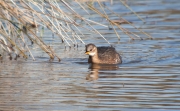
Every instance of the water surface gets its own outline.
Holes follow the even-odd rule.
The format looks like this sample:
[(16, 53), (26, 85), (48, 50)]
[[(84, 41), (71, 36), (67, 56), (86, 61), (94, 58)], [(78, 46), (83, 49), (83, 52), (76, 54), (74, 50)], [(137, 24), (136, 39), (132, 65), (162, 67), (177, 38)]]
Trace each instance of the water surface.
[[(45, 37), (47, 43), (54, 42), (54, 48), (63, 61), (60, 62), (56, 61), (50, 62), (46, 54), (36, 50), (33, 55), (36, 55), (36, 62), (30, 59), (26, 60), (20, 59), (16, 61), (14, 60), (10, 61), (2, 60), (0, 64), (0, 110), (71, 110), (112, 110), (135, 111), (149, 111), (154, 110), (158, 111), (171, 110), (171, 111), (180, 109), (180, 61), (180, 6), (179, 0), (128, 0), (128, 5), (136, 12), (145, 19), (146, 23), (144, 24), (133, 14), (126, 8), (116, 1), (114, 1), (114, 5), (108, 2), (104, 3), (112, 8), (111, 9), (118, 13), (123, 14), (126, 19), (134, 23), (138, 27), (151, 34), (153, 38), (153, 40), (147, 38), (146, 36), (142, 35), (143, 40), (132, 40), (126, 35), (119, 30), (121, 37), (120, 42), (113, 31), (106, 28), (98, 27), (98, 31), (102, 32), (109, 42), (113, 44), (118, 52), (122, 55), (123, 60), (123, 64), (115, 65), (92, 65), (87, 63), (87, 57), (84, 53), (84, 45), (79, 45), (79, 48), (64, 49), (64, 45), (60, 43), (55, 43), (47, 33), (46, 39)], [(82, 39), (87, 43), (93, 43), (98, 45), (96, 46), (108, 46), (107, 42), (98, 35), (91, 34), (87, 34), (87, 37)], [(86, 15), (87, 18), (105, 23), (105, 21), (97, 17), (91, 10), (92, 16)], [(137, 33), (138, 31), (128, 25), (121, 25), (125, 28)], [(111, 19), (119, 19), (116, 17), (111, 16)], [(76, 8), (81, 13), (83, 13), (80, 8)], [(113, 13), (107, 12), (110, 15)]]

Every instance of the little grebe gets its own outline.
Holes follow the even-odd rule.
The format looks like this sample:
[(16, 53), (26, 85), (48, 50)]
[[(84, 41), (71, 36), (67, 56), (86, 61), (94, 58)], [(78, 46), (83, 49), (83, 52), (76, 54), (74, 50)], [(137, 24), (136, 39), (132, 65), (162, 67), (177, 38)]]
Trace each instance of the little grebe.
[(114, 47), (97, 47), (93, 44), (89, 44), (87, 45), (86, 46), (86, 50), (85, 54), (89, 55), (89, 57), (88, 62), (90, 63), (105, 64), (118, 64), (122, 63), (122, 59), (119, 53), (117, 53)]

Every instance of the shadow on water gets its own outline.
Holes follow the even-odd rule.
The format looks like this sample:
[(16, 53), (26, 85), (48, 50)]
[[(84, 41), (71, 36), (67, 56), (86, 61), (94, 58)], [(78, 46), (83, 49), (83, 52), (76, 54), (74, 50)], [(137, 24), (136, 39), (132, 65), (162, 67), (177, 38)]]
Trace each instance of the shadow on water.
[[(117, 73), (108, 72), (108, 71), (112, 71), (117, 70), (119, 69), (119, 65), (115, 65), (103, 64), (89, 64), (90, 74), (89, 73), (86, 77), (86, 80), (91, 80), (89, 81), (96, 80), (100, 77), (105, 78), (109, 78), (107, 77), (112, 76)], [(102, 73), (103, 75), (107, 74), (107, 76), (102, 76), (104, 77), (100, 76), (99, 75), (99, 71), (101, 75)]]

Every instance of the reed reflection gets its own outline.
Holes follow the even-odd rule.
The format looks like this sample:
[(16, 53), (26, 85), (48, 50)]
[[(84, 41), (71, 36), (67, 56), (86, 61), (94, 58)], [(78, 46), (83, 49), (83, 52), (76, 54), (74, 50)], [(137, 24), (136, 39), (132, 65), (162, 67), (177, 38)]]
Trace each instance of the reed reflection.
[[(108, 73), (106, 71), (118, 70), (119, 68), (118, 64), (91, 64), (89, 65), (90, 73), (86, 76), (86, 80), (93, 81), (93, 80), (97, 80), (99, 77), (99, 71), (101, 71), (101, 74), (105, 73), (103, 74)], [(107, 76), (103, 76), (104, 78)], [(110, 76), (109, 74), (108, 76)]]

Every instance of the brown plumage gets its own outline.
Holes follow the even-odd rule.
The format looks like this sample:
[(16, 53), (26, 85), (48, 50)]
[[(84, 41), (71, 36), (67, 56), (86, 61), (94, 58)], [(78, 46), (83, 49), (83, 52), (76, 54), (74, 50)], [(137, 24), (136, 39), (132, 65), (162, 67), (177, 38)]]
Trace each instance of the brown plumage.
[(118, 54), (120, 53), (117, 53), (114, 47), (97, 47), (93, 44), (89, 44), (87, 45), (86, 46), (86, 50), (85, 54), (88, 54), (89, 56), (88, 62), (91, 63), (106, 64), (117, 64), (122, 63), (122, 59), (120, 55)]

